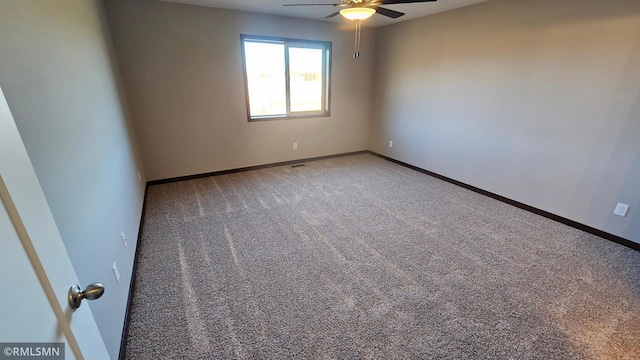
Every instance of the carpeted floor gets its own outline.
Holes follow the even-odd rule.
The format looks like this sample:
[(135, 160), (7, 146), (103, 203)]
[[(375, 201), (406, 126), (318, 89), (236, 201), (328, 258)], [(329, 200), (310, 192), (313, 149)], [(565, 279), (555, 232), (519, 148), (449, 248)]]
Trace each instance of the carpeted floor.
[(640, 252), (633, 250), (367, 154), (310, 162), (302, 167), (285, 166), (151, 186), (148, 193), (126, 353), (128, 359), (283, 359), (287, 358), (350, 359), (640, 359)]

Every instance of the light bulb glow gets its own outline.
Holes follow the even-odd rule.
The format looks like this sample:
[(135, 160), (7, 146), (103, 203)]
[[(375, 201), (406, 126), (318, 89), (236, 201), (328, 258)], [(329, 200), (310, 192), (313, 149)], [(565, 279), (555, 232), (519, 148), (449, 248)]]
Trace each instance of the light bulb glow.
[(364, 20), (370, 17), (377, 12), (373, 8), (361, 7), (351, 7), (340, 10), (341, 15), (349, 20)]

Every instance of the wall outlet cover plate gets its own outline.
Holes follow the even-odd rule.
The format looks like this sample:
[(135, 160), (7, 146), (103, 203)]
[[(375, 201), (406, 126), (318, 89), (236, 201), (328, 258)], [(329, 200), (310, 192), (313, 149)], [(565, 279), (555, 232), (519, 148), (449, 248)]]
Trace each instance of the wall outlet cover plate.
[(120, 280), (120, 274), (117, 267), (116, 262), (114, 262), (112, 266), (112, 270), (117, 284)]
[(614, 214), (617, 215), (624, 217), (626, 216), (629, 208), (629, 205), (621, 203), (618, 203), (614, 211)]

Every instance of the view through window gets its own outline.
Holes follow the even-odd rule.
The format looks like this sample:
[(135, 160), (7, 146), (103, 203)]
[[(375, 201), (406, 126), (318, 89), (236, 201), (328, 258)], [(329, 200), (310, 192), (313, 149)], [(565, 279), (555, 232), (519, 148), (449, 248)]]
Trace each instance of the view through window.
[(242, 35), (242, 45), (246, 86), (248, 101), (249, 119), (253, 120), (294, 117), (329, 116), (329, 68), (331, 44), (327, 42), (257, 37)]

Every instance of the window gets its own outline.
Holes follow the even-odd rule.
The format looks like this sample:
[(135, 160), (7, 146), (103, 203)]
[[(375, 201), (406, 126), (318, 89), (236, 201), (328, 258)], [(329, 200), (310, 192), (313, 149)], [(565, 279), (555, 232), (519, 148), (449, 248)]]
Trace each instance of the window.
[(250, 121), (268, 119), (322, 116), (329, 116), (329, 77), (331, 42), (273, 38), (241, 35), (248, 114)]

